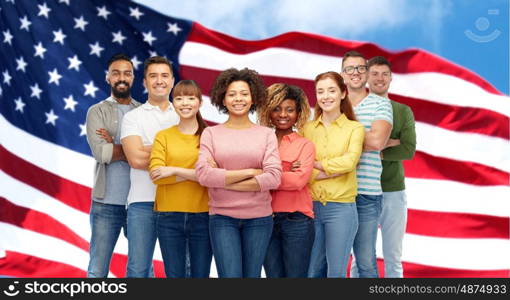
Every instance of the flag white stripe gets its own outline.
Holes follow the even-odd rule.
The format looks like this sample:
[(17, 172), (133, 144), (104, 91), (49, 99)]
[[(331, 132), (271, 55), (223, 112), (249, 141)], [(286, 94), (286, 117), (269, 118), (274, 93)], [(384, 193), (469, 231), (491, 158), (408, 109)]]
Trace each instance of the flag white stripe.
[[(475, 239), (445, 238), (431, 237), (412, 234), (405, 234), (403, 242), (403, 246), (402, 261), (406, 262), (433, 266), (437, 267), (470, 270), (493, 270), (510, 269), (510, 260), (501, 258), (507, 257), (510, 252), (510, 241), (502, 239)], [(376, 248), (378, 258), (383, 258), (382, 251), (382, 239), (380, 230), (379, 229)]]
[[(21, 253), (48, 260), (67, 264), (85, 271), (87, 270), (89, 257), (89, 253), (82, 249), (64, 241), (53, 237), (28, 230), (6, 223), (0, 221), (0, 231), (2, 234), (3, 245), (4, 249)], [(58, 252), (54, 250), (58, 248)]]
[(416, 122), (417, 150), (436, 156), (444, 157), (464, 161), (475, 162), (501, 170), (506, 172), (510, 172), (510, 142), (504, 139), (475, 133), (457, 132), (445, 129), (421, 122)]
[[(231, 67), (241, 68), (248, 67), (255, 69), (261, 74), (266, 75), (309, 80), (313, 80), (317, 74), (327, 71), (340, 71), (341, 57), (323, 55), (285, 48), (274, 47), (246, 54), (234, 54), (209, 45), (195, 42), (187, 41), (179, 53), (179, 60), (181, 65), (221, 71)], [(438, 73), (424, 72), (422, 73), (404, 74), (394, 73), (390, 93), (421, 99), (443, 104), (488, 109), (510, 117), (510, 109), (508, 96), (491, 94), (477, 85), (454, 76)]]
[(441, 212), (466, 213), (496, 216), (503, 217), (510, 217), (510, 186), (476, 186), (453, 181), (411, 178), (405, 178), (408, 208), (412, 209)]
[(53, 198), (29, 185), (17, 180), (0, 170), (0, 182), (4, 183), (0, 191), (0, 196), (5, 198), (9, 201), (18, 206), (24, 207), (28, 209), (40, 212), (50, 216), (67, 227), (86, 241), (89, 241), (91, 233), (89, 222), (89, 214), (84, 213), (60, 201)]
[(24, 131), (13, 125), (6, 120), (3, 115), (0, 115), (0, 144), (13, 154), (47, 171), (72, 181), (88, 187), (93, 187), (93, 177), (95, 164), (95, 160), (91, 157), (44, 140), (39, 138)]

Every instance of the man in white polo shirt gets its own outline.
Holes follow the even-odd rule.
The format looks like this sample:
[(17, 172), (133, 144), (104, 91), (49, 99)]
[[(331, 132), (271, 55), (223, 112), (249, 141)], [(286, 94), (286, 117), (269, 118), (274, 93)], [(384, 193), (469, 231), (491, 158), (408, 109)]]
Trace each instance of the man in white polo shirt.
[(164, 57), (155, 56), (147, 59), (144, 63), (144, 85), (148, 93), (148, 98), (146, 103), (126, 114), (122, 122), (121, 141), (126, 157), (131, 167), (130, 174), (131, 184), (128, 197), (127, 226), (128, 252), (127, 277), (147, 277), (151, 276), (153, 254), (156, 242), (155, 214), (153, 209), (156, 187), (150, 179), (148, 168), (151, 149), (156, 133), (161, 130), (177, 124), (179, 119), (169, 100), (169, 96), (174, 84), (174, 78), (171, 63)]

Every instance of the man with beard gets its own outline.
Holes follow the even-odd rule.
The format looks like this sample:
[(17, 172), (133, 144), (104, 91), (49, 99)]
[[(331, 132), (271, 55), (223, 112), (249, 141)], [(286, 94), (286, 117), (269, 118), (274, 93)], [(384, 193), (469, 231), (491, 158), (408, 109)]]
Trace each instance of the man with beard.
[(127, 217), (126, 206), (127, 198), (130, 187), (130, 167), (126, 160), (120, 141), (122, 119), (127, 112), (139, 106), (140, 103), (131, 98), (131, 88), (134, 80), (133, 65), (129, 57), (123, 54), (116, 54), (109, 60), (106, 81), (111, 87), (111, 95), (106, 99), (90, 107), (86, 116), (87, 139), (96, 163), (90, 215), (90, 221), (92, 233), (90, 243), (90, 259), (86, 276), (91, 278), (98, 277), (103, 278), (108, 276), (110, 263), (114, 248), (122, 227), (126, 235), (126, 221)]

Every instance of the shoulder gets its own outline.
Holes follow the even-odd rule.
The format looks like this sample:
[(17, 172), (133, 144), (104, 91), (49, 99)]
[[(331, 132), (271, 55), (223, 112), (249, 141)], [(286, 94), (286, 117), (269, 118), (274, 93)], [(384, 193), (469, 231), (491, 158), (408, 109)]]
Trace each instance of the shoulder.
[(307, 148), (315, 150), (315, 145), (312, 141), (307, 138), (304, 137), (300, 135), (298, 135), (294, 142), (298, 144), (299, 146), (303, 148)]
[(177, 126), (171, 126), (171, 127), (164, 129), (163, 129), (158, 132), (157, 131), (156, 137), (161, 136), (159, 137), (165, 136), (169, 136), (178, 134), (178, 131), (176, 130)]
[(135, 108), (141, 106), (142, 104), (142, 103), (134, 99), (130, 99), (132, 100), (132, 103)]
[(257, 124), (255, 124), (251, 129), (255, 131), (263, 133), (268, 135), (270, 134), (274, 134), (274, 130), (268, 127)]
[(391, 107), (391, 101), (388, 99), (384, 97), (382, 97), (372, 93), (371, 93), (367, 96), (366, 100), (369, 100), (366, 102), (372, 103), (370, 104), (375, 104), (379, 106), (387, 106)]
[(222, 126), (220, 124), (216, 124), (218, 125), (208, 126), (203, 130), (202, 134), (207, 133), (207, 134), (211, 134), (215, 132), (219, 132), (217, 131), (221, 130)]
[(353, 120), (347, 119), (345, 124), (347, 124), (345, 125), (351, 128), (358, 128), (363, 127), (364, 129), (364, 125), (361, 122)]
[(130, 118), (134, 118), (140, 115), (144, 114), (145, 110), (146, 111), (143, 106), (143, 104), (139, 106), (135, 108), (134, 108), (129, 111), (124, 115), (124, 119), (126, 119), (126, 117)]
[(315, 127), (315, 121), (309, 121), (305, 123), (301, 131), (304, 133), (305, 132), (307, 132)]
[(394, 111), (400, 112), (403, 114), (411, 115), (413, 114), (412, 109), (407, 105), (390, 99), (392, 107)]
[(103, 100), (90, 106), (88, 110), (89, 112), (93, 112), (98, 111), (100, 110), (108, 107), (112, 105), (107, 102), (109, 101)]

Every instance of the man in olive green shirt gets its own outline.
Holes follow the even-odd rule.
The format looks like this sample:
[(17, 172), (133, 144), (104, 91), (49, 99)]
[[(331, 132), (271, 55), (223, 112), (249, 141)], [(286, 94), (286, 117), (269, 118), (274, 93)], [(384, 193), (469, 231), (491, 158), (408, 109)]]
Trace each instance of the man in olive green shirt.
[[(401, 261), (402, 251), (402, 243), (406, 228), (407, 216), (407, 203), (406, 199), (404, 170), (402, 161), (412, 159), (416, 149), (416, 143), (415, 122), (412, 110), (406, 105), (391, 100), (393, 112), (393, 127), (385, 149), (381, 152), (383, 170), (381, 176), (381, 183), (383, 192), (382, 211), (379, 222), (381, 228), (384, 263), (385, 267), (384, 277), (403, 278), (403, 270)], [(368, 83), (370, 92), (388, 99), (388, 91), (392, 78), (391, 65), (384, 57), (376, 56), (368, 61)]]

